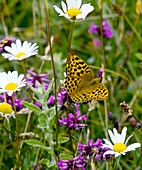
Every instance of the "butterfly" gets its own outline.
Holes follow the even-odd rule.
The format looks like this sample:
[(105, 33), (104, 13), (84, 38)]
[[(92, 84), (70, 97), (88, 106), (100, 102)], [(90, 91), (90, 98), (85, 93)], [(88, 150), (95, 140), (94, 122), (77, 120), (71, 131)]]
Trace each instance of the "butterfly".
[(101, 78), (95, 78), (93, 73), (88, 64), (83, 61), (79, 56), (69, 53), (67, 58), (66, 73), (65, 84), (65, 88), (69, 96), (73, 101), (77, 103), (82, 102), (87, 102), (93, 100), (99, 101), (107, 99), (108, 95), (108, 90), (104, 85), (100, 83)]

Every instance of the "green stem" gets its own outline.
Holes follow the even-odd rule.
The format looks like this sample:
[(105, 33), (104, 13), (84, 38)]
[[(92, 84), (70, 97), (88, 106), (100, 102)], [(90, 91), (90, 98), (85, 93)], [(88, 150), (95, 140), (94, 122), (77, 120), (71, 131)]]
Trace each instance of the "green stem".
[(47, 26), (48, 32), (48, 41), (50, 49), (51, 60), (53, 73), (54, 81), (54, 87), (55, 99), (55, 103), (56, 119), (56, 140), (57, 156), (59, 160), (58, 147), (58, 128), (59, 130), (58, 125), (58, 116), (57, 101), (57, 89), (56, 91), (57, 87), (56, 80), (56, 75), (54, 63), (54, 58), (53, 56), (52, 45), (50, 31), (50, 26), (48, 13), (48, 9), (46, 0), (44, 0), (44, 7), (46, 19)]
[(24, 60), (22, 60), (22, 65), (25, 78), (26, 76), (26, 69)]
[(73, 35), (74, 28), (75, 22), (75, 20), (73, 20), (71, 25), (70, 32), (69, 42), (68, 47), (68, 54), (70, 51), (71, 43)]
[[(70, 140), (69, 140), (71, 148), (73, 155), (74, 158), (75, 156), (75, 154), (73, 146), (72, 138), (71, 134), (71, 130), (69, 129), (68, 128), (68, 132)], [(68, 107), (69, 106), (68, 99), (68, 95), (67, 98), (67, 104), (66, 115), (68, 120), (68, 112), (69, 114)]]
[(124, 16), (124, 18), (128, 24), (132, 29), (138, 38), (141, 43), (142, 43), (142, 39), (140, 35), (137, 31), (133, 25), (129, 20), (126, 15), (122, 15)]
[(2, 169), (1, 166), (2, 168), (3, 161), (5, 150), (5, 148), (6, 140), (3, 140), (3, 146), (1, 142), (1, 148), (0, 161), (0, 169)]
[[(100, 24), (101, 38), (102, 47), (103, 61), (102, 59), (104, 66), (105, 69), (106, 65), (106, 58), (105, 51), (104, 46), (105, 48), (104, 42), (103, 29), (102, 24), (103, 20), (102, 15), (102, 10), (103, 6), (101, 3), (100, 16)], [(102, 4), (103, 2), (103, 0), (102, 0)]]
[(119, 155), (119, 157), (115, 159), (115, 161), (113, 169), (114, 170), (116, 169), (117, 165), (119, 165), (120, 157)]
[[(103, 60), (102, 59), (104, 66), (104, 70), (106, 66), (106, 62), (105, 47), (104, 41), (103, 30), (102, 24), (103, 20), (102, 15), (103, 6), (102, 3), (103, 5), (103, 0), (102, 0), (101, 4), (100, 13), (100, 23), (101, 37), (102, 48)], [(108, 126), (108, 119), (107, 108), (107, 104), (105, 99), (104, 103), (104, 107), (105, 117), (106, 131), (106, 133), (105, 133), (107, 140), (108, 138), (108, 132), (107, 134)], [(105, 72), (104, 74), (104, 80), (105, 78)]]
[(2, 121), (2, 127), (7, 133), (12, 134), (12, 132), (11, 132), (5, 128), (4, 123), (5, 118), (3, 118)]
[[(30, 121), (31, 114), (30, 110), (28, 116), (26, 123), (25, 130), (24, 128), (24, 133), (28, 132), (27, 131), (28, 126)], [(23, 136), (20, 146), (20, 149), (22, 149), (23, 141), (24, 143), (25, 136)]]
[(16, 111), (16, 107), (14, 99), (14, 93), (12, 96), (12, 100), (14, 107), (15, 116), (16, 120), (16, 140), (17, 154), (17, 159), (18, 165), (18, 169), (20, 169), (20, 156), (19, 143), (19, 137), (18, 139), (19, 133), (18, 120), (18, 116)]
[[(73, 35), (74, 28), (75, 20), (73, 20), (71, 25), (70, 32), (69, 42), (68, 47), (68, 54), (70, 51), (71, 43)], [(75, 154), (73, 146), (72, 138), (70, 129), (67, 131), (69, 132), (70, 144), (72, 149), (73, 155), (74, 157), (75, 155)], [(68, 113), (69, 113), (68, 109), (69, 105), (69, 98), (67, 95), (67, 106), (66, 115), (68, 119)]]

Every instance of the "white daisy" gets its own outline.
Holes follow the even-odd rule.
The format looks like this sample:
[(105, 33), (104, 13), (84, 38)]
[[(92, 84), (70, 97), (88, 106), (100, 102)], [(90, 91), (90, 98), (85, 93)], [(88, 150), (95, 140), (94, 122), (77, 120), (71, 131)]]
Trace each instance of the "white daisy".
[(12, 47), (6, 46), (3, 48), (9, 53), (2, 53), (2, 55), (4, 58), (8, 58), (10, 60), (22, 60), (29, 57), (37, 54), (38, 52), (38, 47), (36, 43), (32, 44), (33, 43), (29, 43), (26, 41), (24, 41), (22, 45), (21, 41), (18, 39), (17, 38), (16, 43), (12, 43), (11, 46)]
[(89, 4), (83, 4), (81, 7), (82, 1), (83, 0), (66, 0), (67, 5), (62, 1), (61, 3), (63, 11), (58, 7), (55, 5), (53, 6), (57, 12), (57, 13), (61, 14), (58, 16), (64, 16), (65, 18), (74, 20), (77, 19), (85, 19), (88, 14), (94, 10), (94, 7)]
[(10, 72), (9, 70), (8, 74), (4, 72), (0, 73), (0, 93), (7, 92), (8, 95), (11, 96), (13, 92), (18, 91), (20, 91), (20, 88), (24, 86), (25, 86), (26, 82), (26, 79), (23, 79), (24, 77), (23, 73), (22, 75), (21, 73), (18, 77), (18, 72), (16, 71)]
[(7, 118), (7, 119), (12, 116), (15, 118), (14, 114), (14, 110), (13, 112), (11, 105), (5, 102), (1, 103), (0, 104), (0, 115), (3, 117)]
[(124, 127), (120, 135), (115, 128), (113, 128), (113, 132), (110, 130), (108, 130), (109, 135), (113, 143), (113, 144), (108, 140), (107, 139), (103, 139), (105, 142), (105, 144), (103, 144), (103, 148), (107, 148), (105, 147), (112, 149), (110, 150), (109, 150), (104, 153), (104, 155), (109, 155), (107, 154), (114, 155), (116, 157), (117, 157), (122, 154), (123, 156), (124, 154), (125, 156), (126, 152), (135, 150), (137, 148), (141, 146), (141, 144), (139, 143), (134, 143), (128, 146), (127, 147), (128, 140), (134, 135), (129, 136), (127, 140), (125, 142), (127, 128), (125, 127)]

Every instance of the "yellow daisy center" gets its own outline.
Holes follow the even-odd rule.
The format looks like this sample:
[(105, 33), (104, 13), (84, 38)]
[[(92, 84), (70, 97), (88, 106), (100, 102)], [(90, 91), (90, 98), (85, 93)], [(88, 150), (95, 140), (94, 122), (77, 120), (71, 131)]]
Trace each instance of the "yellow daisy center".
[(119, 152), (120, 153), (125, 151), (127, 147), (126, 146), (125, 144), (120, 142), (121, 143), (117, 143), (113, 146), (113, 150), (116, 152)]
[(15, 90), (17, 88), (17, 84), (12, 82), (8, 83), (5, 87), (6, 90)]
[(19, 58), (26, 55), (26, 53), (24, 52), (20, 52), (16, 54), (16, 58)]
[(66, 10), (66, 14), (68, 14), (71, 18), (75, 18), (78, 14), (81, 14), (81, 11), (79, 9), (75, 8), (73, 8), (69, 9), (67, 12)]
[(0, 112), (2, 112), (4, 114), (11, 114), (12, 110), (12, 108), (10, 104), (3, 102), (5, 103), (0, 103)]

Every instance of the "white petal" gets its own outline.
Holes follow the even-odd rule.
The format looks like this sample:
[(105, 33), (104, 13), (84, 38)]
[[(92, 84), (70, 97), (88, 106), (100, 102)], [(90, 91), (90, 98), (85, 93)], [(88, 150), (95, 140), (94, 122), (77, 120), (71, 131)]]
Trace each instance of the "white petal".
[(17, 53), (17, 47), (15, 43), (13, 43), (12, 42), (11, 47), (15, 53), (16, 55)]
[(64, 17), (70, 20), (71, 18), (69, 15), (65, 14), (64, 13)]
[(58, 7), (54, 5), (53, 7), (55, 8), (56, 12), (60, 14), (60, 16), (64, 16), (65, 15), (62, 10)]
[(77, 8), (78, 5), (76, 0), (66, 0), (67, 4), (68, 10), (72, 8)]
[[(94, 7), (89, 4), (83, 4), (80, 9), (80, 10), (82, 13), (84, 17), (83, 19), (85, 19), (85, 18), (88, 14), (94, 10)], [(77, 18), (79, 15), (75, 18), (79, 19)]]
[(18, 39), (16, 40), (17, 52), (21, 52), (21, 47), (22, 49), (21, 44), (22, 44), (20, 40)]
[(17, 71), (13, 71), (12, 73), (11, 71), (10, 79), (11, 79), (16, 83), (17, 83), (18, 77), (18, 72)]
[(17, 80), (17, 85), (19, 85), (24, 77), (24, 74), (20, 74)]
[(27, 52), (24, 50), (26, 50), (28, 43), (29, 42), (25, 41), (24, 42), (22, 46), (23, 51)]
[[(29, 50), (28, 53), (32, 52), (37, 49), (38, 49), (38, 47), (36, 43), (32, 44), (28, 49)], [(26, 50), (26, 52), (27, 52), (27, 51)]]
[(109, 135), (111, 139), (114, 144), (116, 143), (114, 136), (111, 130), (108, 130)]
[(109, 154), (112, 155), (116, 153), (112, 150), (109, 150), (105, 152), (104, 155), (104, 156)]
[(113, 146), (107, 145), (108, 144), (103, 144), (102, 148), (103, 147), (104, 148), (108, 148), (112, 150), (113, 150)]
[(10, 97), (13, 93), (13, 91), (8, 91), (7, 93)]
[(67, 10), (67, 8), (66, 4), (62, 1), (61, 3), (63, 11), (64, 11), (65, 14)]
[(86, 14), (78, 14), (76, 17), (76, 19), (85, 19), (86, 18)]
[(77, 0), (77, 8), (79, 9), (82, 3), (82, 0)]
[(121, 155), (121, 153), (115, 152), (115, 157), (119, 157), (117, 156)]
[(129, 145), (126, 150), (126, 152), (134, 150), (142, 145), (139, 143), (135, 143), (130, 145)]
[(112, 148), (113, 148), (113, 146), (109, 140), (106, 139), (102, 139), (105, 141), (105, 145), (106, 144)]
[(4, 49), (8, 52), (14, 55), (17, 53), (10, 47), (8, 46), (5, 46)]
[(123, 140), (123, 139), (116, 129), (114, 127), (113, 129), (114, 134), (114, 138), (117, 144), (117, 142), (121, 142), (124, 143)]
[(133, 135), (130, 135), (125, 142), (125, 144), (126, 146), (129, 140)]
[(126, 137), (127, 127), (124, 127), (121, 133), (122, 139), (122, 143), (124, 143)]
[(10, 61), (11, 56), (13, 58), (15, 58), (15, 56), (11, 54), (7, 53), (2, 53), (2, 55), (4, 58), (8, 58)]

